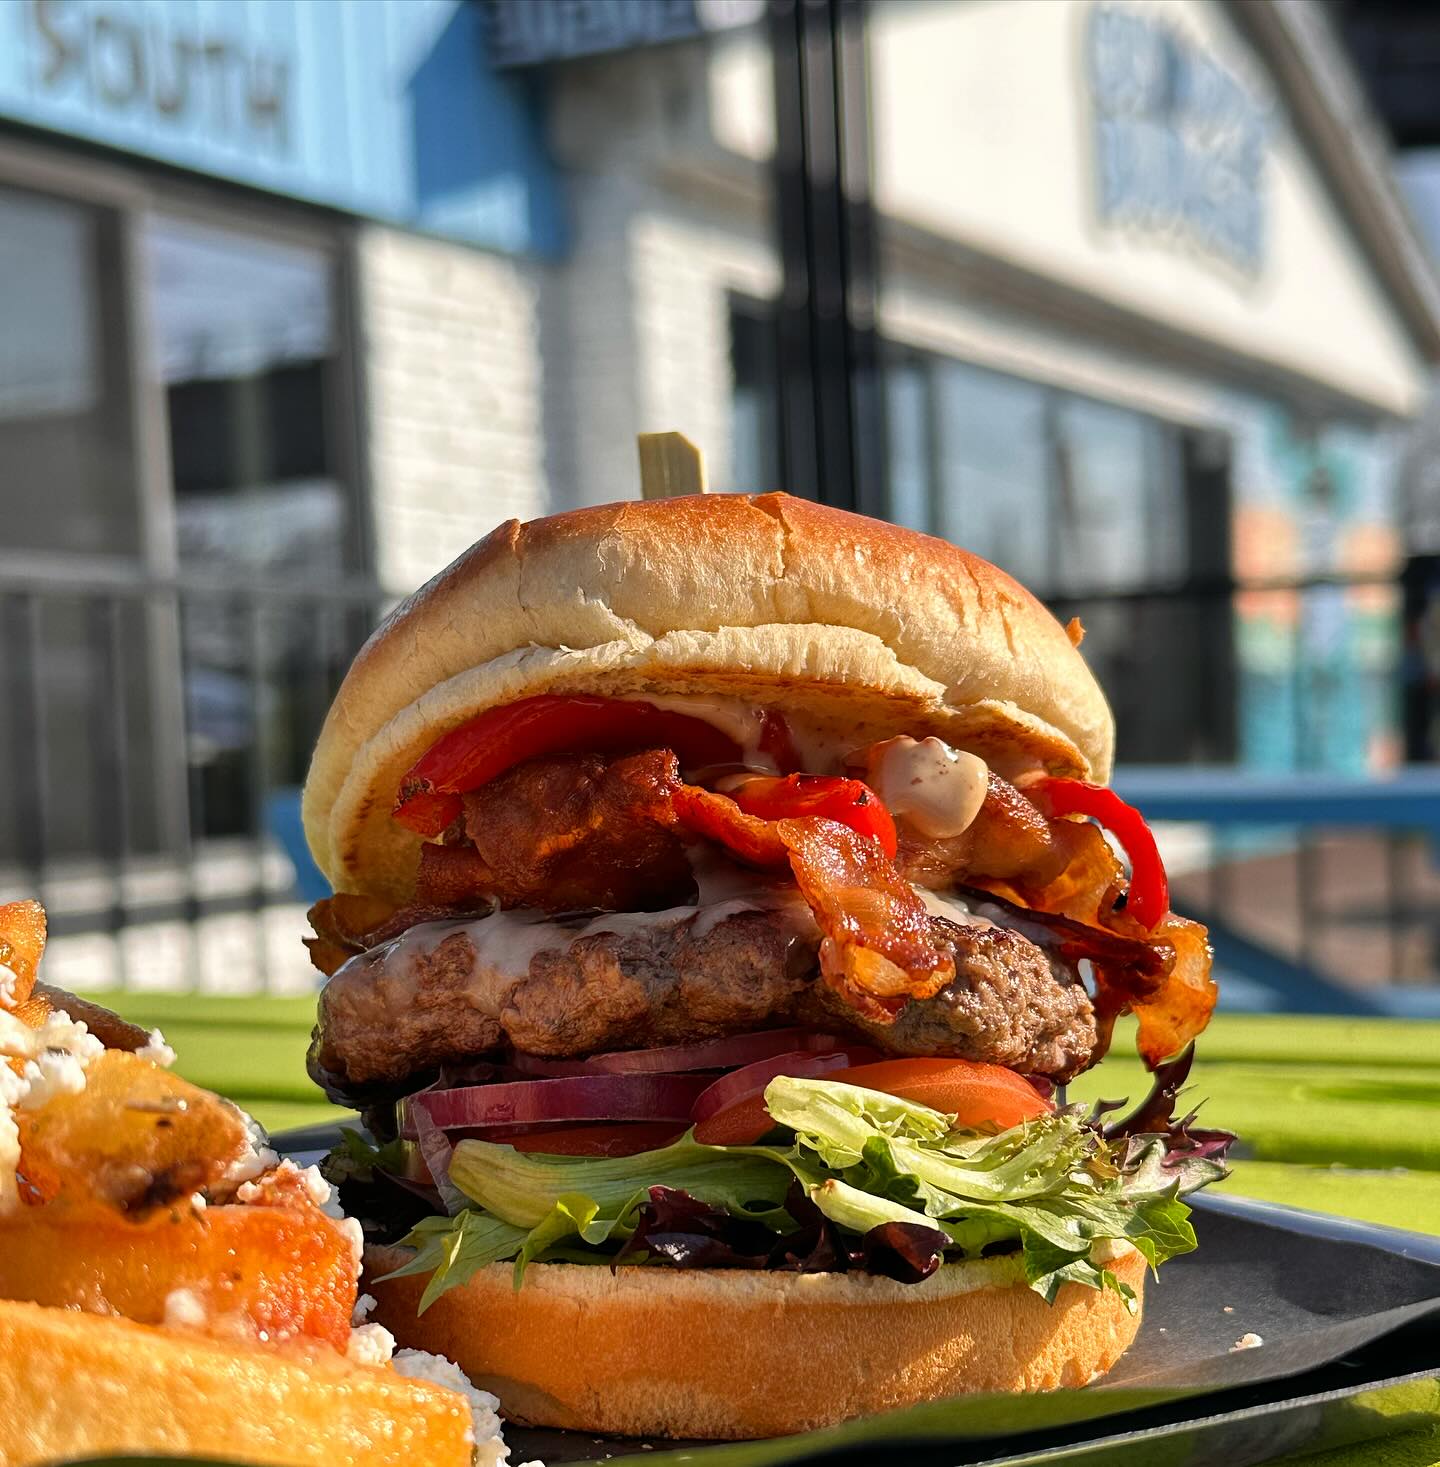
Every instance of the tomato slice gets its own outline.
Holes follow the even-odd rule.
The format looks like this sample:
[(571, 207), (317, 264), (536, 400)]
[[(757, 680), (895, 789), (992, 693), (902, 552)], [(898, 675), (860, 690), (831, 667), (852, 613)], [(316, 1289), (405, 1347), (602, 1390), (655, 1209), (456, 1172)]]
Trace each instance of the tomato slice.
[[(1053, 1111), (1053, 1106), (1022, 1076), (1001, 1066), (950, 1058), (886, 1060), (830, 1070), (823, 1078), (897, 1096), (956, 1116), (956, 1126), (966, 1128), (998, 1127), (1002, 1130)], [(708, 1145), (747, 1145), (758, 1141), (774, 1124), (765, 1108), (762, 1087), (696, 1125), (695, 1140)]]
[(753, 1144), (776, 1126), (765, 1107), (763, 1090), (743, 1099), (699, 1123), (694, 1127), (694, 1140), (705, 1145), (732, 1146)]
[(652, 748), (672, 748), (684, 770), (737, 762), (743, 752), (731, 737), (704, 720), (641, 702), (590, 695), (539, 695), (485, 712), (440, 738), (402, 778), (393, 817), (427, 839), (440, 835), (461, 812), (460, 794), (480, 787), (522, 761), (548, 754), (586, 752), (617, 754)]
[(504, 1142), (520, 1152), (545, 1155), (595, 1157), (626, 1157), (661, 1148), (684, 1133), (685, 1127), (671, 1122), (640, 1122), (642, 1123), (585, 1125), (537, 1131), (504, 1138)]
[(830, 819), (878, 842), (888, 858), (895, 858), (897, 847), (896, 827), (889, 811), (874, 792), (859, 779), (793, 773), (784, 777), (757, 776), (736, 787), (732, 797), (744, 813), (769, 821), (815, 816)]
[(884, 1092), (956, 1116), (957, 1127), (975, 1128), (993, 1125), (1004, 1129), (1051, 1112), (1054, 1108), (1025, 1078), (1003, 1066), (950, 1058), (914, 1058), (882, 1061), (831, 1073), (826, 1079)]

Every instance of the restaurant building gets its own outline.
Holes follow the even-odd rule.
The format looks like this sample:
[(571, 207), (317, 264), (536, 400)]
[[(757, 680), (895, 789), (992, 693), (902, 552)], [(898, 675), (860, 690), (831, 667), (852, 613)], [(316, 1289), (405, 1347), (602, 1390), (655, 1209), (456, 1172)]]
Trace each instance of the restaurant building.
[[(777, 237), (775, 89), (765, 7), (750, 0), (633, 0), (623, 5), (532, 0), (275, 0), (244, 6), (169, 0), (20, 0), (0, 8), (0, 570), (7, 686), (27, 689), (0, 730), (0, 752), (37, 779), (0, 783), (0, 865), (25, 873), (102, 856), (112, 863), (263, 833), (270, 790), (296, 784), (331, 685), (365, 622), (499, 520), (636, 493), (635, 433), (679, 427), (705, 448), (715, 489), (773, 488), (782, 458), (774, 306), (786, 284)], [(1193, 0), (886, 0), (868, 10), (869, 168), (879, 236), (877, 291), (888, 513), (991, 556), (1086, 626), (1131, 759), (1359, 770), (1397, 757), (1400, 538), (1394, 473), (1440, 352), (1440, 298), (1344, 59), (1318, 7)]]

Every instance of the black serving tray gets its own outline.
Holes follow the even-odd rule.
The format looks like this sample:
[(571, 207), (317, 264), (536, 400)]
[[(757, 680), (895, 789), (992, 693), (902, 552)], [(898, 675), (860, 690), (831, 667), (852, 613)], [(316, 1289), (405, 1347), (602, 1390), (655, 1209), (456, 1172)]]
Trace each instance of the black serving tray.
[[(1103, 1382), (1082, 1391), (951, 1399), (792, 1437), (745, 1443), (675, 1443), (506, 1426), (512, 1462), (697, 1464), (702, 1467), (769, 1467), (774, 1464), (879, 1462), (904, 1458), (908, 1467), (963, 1467), (967, 1464), (1185, 1464), (1189, 1467), (1247, 1467), (1281, 1455), (1371, 1440), (1440, 1418), (1440, 1239), (1209, 1191), (1193, 1199), (1199, 1250), (1170, 1262), (1147, 1284), (1144, 1322), (1137, 1342)], [(312, 1128), (275, 1137), (272, 1144), (303, 1163), (318, 1159), (336, 1133)], [(1259, 1348), (1232, 1349), (1248, 1333), (1263, 1338)]]

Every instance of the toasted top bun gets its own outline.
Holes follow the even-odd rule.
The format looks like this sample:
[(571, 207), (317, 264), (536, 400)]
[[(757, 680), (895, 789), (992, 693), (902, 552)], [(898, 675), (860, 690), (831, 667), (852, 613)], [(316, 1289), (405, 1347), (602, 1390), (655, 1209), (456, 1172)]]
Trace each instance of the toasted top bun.
[(303, 797), (305, 834), (318, 864), (337, 890), (403, 898), (412, 891), (420, 841), (389, 817), (401, 776), (437, 738), (488, 708), (540, 693), (722, 693), (797, 712), (860, 743), (900, 732), (935, 734), (989, 758), (1036, 760), (1054, 773), (1107, 780), (1113, 753), (1113, 722), (1105, 697), (1063, 628), (1027, 590), (988, 562), (934, 537), (778, 493), (758, 496), (711, 495), (605, 505), (499, 526), (394, 610), (358, 654), (332, 706), (315, 749)]

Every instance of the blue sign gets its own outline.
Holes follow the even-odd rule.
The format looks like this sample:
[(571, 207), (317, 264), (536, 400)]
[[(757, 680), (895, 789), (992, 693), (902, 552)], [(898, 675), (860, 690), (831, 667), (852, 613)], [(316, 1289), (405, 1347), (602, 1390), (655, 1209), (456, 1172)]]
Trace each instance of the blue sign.
[(463, 0), (270, 0), (240, 5), (229, 0), (5, 0), (0, 5), (0, 116), (259, 188), (511, 252), (555, 256), (565, 247), (561, 191), (545, 150), (537, 79), (498, 75), (486, 65), (483, 13)]
[(1093, 105), (1098, 209), (1103, 221), (1135, 225), (1157, 233), (1178, 235), (1248, 274), (1256, 273), (1263, 262), (1267, 229), (1264, 171), (1268, 126), (1266, 109), (1237, 79), (1173, 25), (1151, 15), (1107, 6), (1091, 11), (1087, 33), (1087, 61)]
[(524, 67), (693, 38), (711, 32), (750, 24), (764, 18), (766, 0), (484, 0), (489, 14), (489, 57), (496, 68)]

